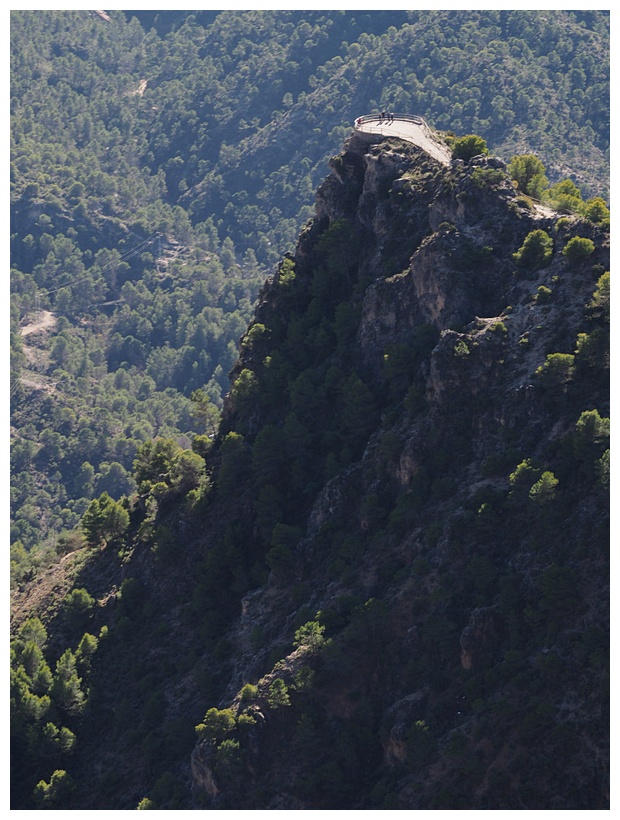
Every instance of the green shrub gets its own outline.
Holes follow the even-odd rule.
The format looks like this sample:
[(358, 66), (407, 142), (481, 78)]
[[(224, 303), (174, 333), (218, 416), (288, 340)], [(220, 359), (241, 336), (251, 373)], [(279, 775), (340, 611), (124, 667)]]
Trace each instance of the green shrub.
[(139, 810), (157, 810), (157, 804), (149, 798), (145, 796), (140, 802), (136, 808)]
[(228, 495), (235, 492), (246, 473), (249, 466), (249, 454), (245, 446), (244, 438), (241, 434), (231, 431), (225, 437), (220, 447), (220, 453), (221, 461), (216, 480), (216, 488), (219, 494)]
[(73, 782), (71, 778), (65, 770), (55, 770), (52, 775), (49, 784), (42, 780), (36, 786), (34, 792), (35, 801), (41, 808), (49, 808), (55, 805), (59, 805), (73, 789)]
[(584, 333), (579, 333), (577, 337), (575, 353), (577, 366), (591, 368), (597, 370), (606, 370), (609, 363), (609, 347), (610, 343), (609, 332), (606, 328), (597, 327), (590, 334)]
[(147, 592), (145, 586), (136, 578), (130, 577), (125, 579), (121, 585), (118, 595), (118, 604), (119, 614), (127, 617), (132, 620), (137, 620), (144, 616), (145, 605), (147, 602)]
[(510, 209), (515, 215), (519, 215), (519, 208), (523, 208), (529, 211), (533, 210), (534, 206), (530, 198), (524, 195), (522, 195), (515, 197), (515, 200), (509, 205)]
[(570, 264), (575, 264), (589, 257), (594, 252), (595, 246), (593, 241), (587, 238), (579, 237), (574, 237), (567, 243), (562, 252), (563, 255)]
[(609, 324), (610, 316), (610, 272), (606, 271), (600, 277), (597, 283), (597, 287), (593, 294), (592, 300), (588, 305), (588, 309), (591, 315), (596, 318), (600, 317)]
[(235, 409), (242, 414), (251, 412), (256, 400), (258, 392), (258, 381), (254, 372), (248, 368), (244, 368), (239, 374), (235, 381), (231, 386), (229, 395)]
[(477, 135), (466, 135), (456, 139), (453, 146), (453, 157), (468, 162), (475, 156), (482, 155), (486, 155), (489, 153), (486, 142), (483, 138)]
[(508, 171), (511, 177), (516, 183), (518, 189), (529, 196), (540, 199), (543, 191), (548, 185), (548, 181), (545, 175), (545, 169), (543, 163), (533, 154), (513, 156), (508, 166)]
[(610, 212), (606, 205), (604, 200), (600, 197), (594, 197), (594, 198), (587, 200), (582, 209), (584, 216), (592, 222), (600, 223), (610, 219)]
[(543, 285), (539, 286), (536, 294), (534, 298), (537, 304), (547, 304), (551, 301), (552, 291), (551, 289)]
[(89, 633), (84, 633), (76, 652), (76, 663), (87, 672), (90, 668), (90, 660), (96, 651), (99, 643), (97, 638)]
[(169, 527), (161, 525), (155, 530), (154, 537), (154, 541), (152, 549), (156, 557), (161, 560), (166, 560), (171, 558), (176, 555), (180, 545), (180, 540)]
[(64, 531), (59, 534), (56, 549), (59, 555), (64, 555), (79, 550), (85, 545), (84, 533), (78, 529), (69, 531)]
[(293, 645), (297, 648), (303, 647), (307, 647), (312, 651), (318, 650), (323, 644), (325, 640), (324, 636), (325, 626), (321, 625), (318, 621), (309, 621), (295, 632), (295, 636)]
[(545, 231), (538, 229), (529, 233), (526, 237), (520, 249), (512, 256), (518, 267), (534, 270), (544, 267), (550, 263), (553, 252), (553, 240)]
[(296, 692), (304, 692), (310, 690), (313, 686), (316, 674), (314, 670), (309, 667), (303, 666), (295, 673), (294, 683), (292, 687)]
[(555, 184), (543, 193), (543, 200), (557, 210), (561, 211), (578, 213), (583, 208), (583, 203), (580, 191), (571, 179), (566, 179)]
[(542, 387), (551, 392), (563, 390), (573, 377), (575, 357), (573, 354), (554, 353), (548, 355), (544, 364), (537, 368), (536, 374)]
[(429, 732), (429, 728), (423, 720), (417, 720), (408, 732), (407, 741), (407, 759), (415, 766), (421, 766), (429, 762), (433, 755), (435, 746), (434, 742)]
[(598, 461), (596, 465), (596, 473), (602, 487), (607, 491), (609, 490), (610, 482), (610, 451), (608, 448)]
[(190, 449), (180, 451), (172, 462), (170, 472), (170, 483), (171, 489), (177, 493), (182, 494), (188, 493), (189, 491), (198, 489), (205, 472), (205, 463), (203, 457)]
[(75, 656), (70, 650), (66, 650), (57, 661), (51, 693), (54, 704), (69, 715), (79, 715), (85, 707), (87, 698), (85, 692), (81, 689), (82, 679), (78, 676)]
[(459, 358), (462, 358), (467, 356), (471, 353), (468, 345), (464, 340), (460, 339), (455, 345), (453, 349), (454, 355)]
[(284, 577), (294, 568), (295, 562), (295, 557), (294, 553), (290, 547), (283, 543), (279, 543), (274, 546), (266, 553), (265, 558), (267, 565), (274, 573), (277, 577)]
[(573, 439), (573, 452), (583, 474), (588, 474), (599, 469), (598, 461), (608, 448), (610, 433), (610, 419), (600, 416), (597, 409), (582, 412), (576, 424)]
[(67, 612), (80, 616), (89, 614), (93, 607), (95, 602), (94, 598), (83, 588), (75, 588), (65, 597), (64, 605)]
[(246, 334), (242, 339), (240, 345), (242, 353), (249, 354), (258, 348), (268, 340), (270, 335), (270, 330), (261, 323), (254, 323), (248, 330)]
[(531, 459), (525, 459), (518, 464), (514, 471), (509, 477), (509, 482), (511, 490), (510, 497), (518, 499), (523, 497), (528, 493), (533, 483), (540, 477), (541, 471), (533, 465)]
[(506, 180), (506, 176), (504, 172), (498, 169), (494, 169), (490, 168), (486, 169), (482, 168), (476, 168), (472, 174), (472, 181), (477, 187), (482, 189), (495, 187), (501, 184)]
[(218, 747), (215, 754), (215, 770), (218, 778), (225, 781), (230, 780), (239, 774), (241, 766), (240, 745), (239, 741), (232, 739), (225, 739)]
[(214, 707), (208, 710), (206, 714), (203, 722), (195, 727), (198, 735), (201, 739), (206, 738), (217, 741), (223, 740), (236, 726), (236, 720), (234, 712), (230, 709), (226, 709), (220, 710)]
[(93, 547), (104, 546), (121, 538), (129, 526), (129, 514), (121, 502), (117, 502), (110, 497), (107, 492), (103, 492), (99, 499), (95, 499), (91, 502), (82, 519), (81, 526), (89, 545)]
[(241, 688), (240, 695), (241, 701), (246, 702), (254, 700), (258, 694), (258, 687), (252, 684), (248, 683)]
[(529, 496), (530, 500), (538, 504), (547, 503), (555, 498), (556, 490), (558, 484), (558, 480), (551, 471), (545, 471), (537, 482), (533, 484), (529, 492)]

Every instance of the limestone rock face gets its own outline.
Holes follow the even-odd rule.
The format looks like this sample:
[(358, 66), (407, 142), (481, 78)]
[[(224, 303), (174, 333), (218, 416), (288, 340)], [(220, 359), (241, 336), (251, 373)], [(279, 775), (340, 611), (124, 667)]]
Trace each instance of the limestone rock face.
[(498, 635), (497, 613), (493, 607), (476, 609), (471, 615), (469, 623), (462, 632), (460, 637), (461, 651), (461, 663), (464, 669), (470, 669), (477, 663), (482, 663), (497, 643)]
[(203, 790), (212, 798), (216, 798), (220, 791), (218, 787), (214, 773), (210, 765), (210, 752), (212, 752), (212, 745), (205, 742), (197, 745), (193, 751), (191, 758), (191, 772), (194, 785), (198, 788)]
[[(221, 703), (257, 719), (237, 725), (241, 772), (225, 787), (215, 781), (206, 748), (196, 752), (191, 764), (195, 784), (212, 797), (214, 807), (241, 800), (247, 808), (520, 808), (532, 788), (545, 806), (580, 804), (579, 792), (562, 773), (571, 767), (596, 792), (597, 774), (585, 774), (591, 741), (584, 729), (592, 713), (600, 721), (599, 701), (568, 729), (562, 717), (549, 718), (565, 700), (560, 671), (572, 656), (581, 702), (589, 701), (593, 677), (581, 660), (596, 641), (595, 629), (584, 643), (565, 597), (574, 578), (600, 574), (589, 562), (589, 549), (602, 557), (590, 534), (604, 519), (604, 497), (594, 478), (603, 473), (602, 444), (588, 476), (576, 462), (575, 428), (581, 412), (609, 408), (603, 375), (575, 349), (586, 347), (594, 320), (589, 305), (600, 274), (609, 268), (609, 246), (605, 232), (579, 218), (563, 219), (518, 195), (501, 159), (485, 156), (443, 167), (418, 148), (398, 141), (364, 141), (352, 136), (317, 192), (316, 215), (261, 294), (255, 317), (266, 331), (251, 350), (243, 345), (232, 377), (250, 370), (259, 388), (245, 411), (227, 399), (222, 430), (243, 430), (251, 485), (256, 467), (254, 444), (263, 429), (290, 431), (279, 440), (284, 451), (262, 465), (278, 488), (271, 495), (284, 511), (284, 526), (262, 536), (270, 575), (245, 596), (226, 636), (231, 653)], [(547, 775), (555, 785), (542, 787), (523, 761), (540, 742), (553, 758), (566, 731), (571, 735), (565, 767)], [(546, 230), (554, 243), (553, 257), (543, 268), (521, 269), (513, 256), (533, 230)], [(313, 620), (325, 625), (325, 642), (313, 653), (292, 648), (296, 629)], [(596, 251), (580, 268), (568, 265), (561, 248), (575, 235), (592, 237)], [(581, 625), (594, 623), (602, 613), (594, 582), (579, 590)], [(556, 350), (565, 370), (545, 388), (538, 375)], [(535, 738), (526, 716), (530, 703), (553, 730)], [(247, 485), (233, 513), (258, 517)], [(557, 491), (541, 502), (533, 489), (544, 473)], [(251, 710), (238, 694), (248, 681), (259, 688)], [(517, 467), (531, 479), (518, 498), (512, 484)], [(277, 709), (269, 699), (274, 685), (287, 688)], [(250, 537), (248, 571), (253, 572), (255, 542)], [(521, 691), (533, 673), (540, 676), (531, 692)], [(287, 496), (289, 481), (301, 488), (298, 496)], [(589, 801), (602, 807), (606, 799), (598, 791)], [(605, 338), (606, 329), (598, 327), (593, 340)]]
[(397, 766), (405, 761), (407, 756), (407, 741), (413, 725), (423, 719), (428, 698), (428, 690), (420, 690), (401, 699), (392, 705), (387, 711), (384, 718), (385, 724), (390, 727), (388, 736), (383, 743), (384, 758), (386, 763), (391, 766)]

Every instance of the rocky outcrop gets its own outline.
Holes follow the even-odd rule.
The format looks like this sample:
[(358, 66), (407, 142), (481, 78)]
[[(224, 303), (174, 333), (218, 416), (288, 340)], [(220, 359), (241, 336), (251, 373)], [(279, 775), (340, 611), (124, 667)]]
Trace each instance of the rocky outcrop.
[(387, 737), (383, 742), (384, 760), (388, 766), (397, 766), (405, 761), (407, 757), (407, 744), (413, 727), (416, 722), (423, 720), (425, 714), (429, 692), (425, 689), (406, 696), (395, 703), (386, 711), (384, 718), (384, 724)]
[(496, 607), (477, 608), (472, 613), (468, 625), (463, 630), (460, 637), (461, 655), (461, 663), (464, 669), (470, 670), (476, 664), (481, 664), (493, 651), (498, 644), (499, 636), (497, 612)]
[(193, 782), (196, 787), (203, 790), (212, 798), (217, 797), (220, 792), (212, 766), (212, 762), (213, 744), (205, 741), (194, 747), (191, 758), (191, 773)]
[[(267, 580), (243, 599), (241, 614), (227, 635), (234, 652), (225, 700), (239, 706), (238, 690), (247, 680), (257, 684), (262, 720), (241, 743), (244, 774), (217, 794), (207, 749), (192, 762), (197, 783), (220, 801), (248, 783), (248, 808), (388, 807), (392, 808), (548, 806), (548, 793), (567, 795), (562, 805), (580, 802), (561, 769), (547, 775), (553, 786), (538, 798), (521, 797), (539, 779), (522, 770), (512, 774), (506, 793), (495, 787), (521, 747), (534, 755), (533, 730), (526, 716), (530, 707), (543, 723), (562, 701), (560, 667), (572, 656), (584, 702), (593, 683), (574, 646), (578, 631), (550, 578), (564, 582), (592, 573), (585, 548), (592, 525), (581, 510), (604, 509), (600, 486), (575, 482), (573, 433), (581, 412), (608, 402), (601, 379), (573, 360), (577, 335), (589, 329), (588, 307), (598, 278), (608, 264), (607, 239), (595, 228), (539, 211), (516, 193), (500, 159), (487, 157), (441, 167), (416, 147), (396, 142), (371, 144), (351, 137), (317, 194), (317, 213), (282, 270), (294, 271), (297, 291), (288, 297), (278, 274), (265, 286), (257, 312), (271, 346), (244, 350), (234, 372), (252, 369), (260, 386), (267, 356), (285, 361), (279, 394), (258, 397), (245, 415), (248, 451), (262, 426), (282, 427), (292, 413), (313, 442), (306, 462), (316, 491), (287, 508), (296, 541), (267, 552), (274, 569)], [(313, 683), (297, 689), (305, 655), (290, 651), (296, 628), (313, 618), (325, 625), (327, 641), (309, 665)], [(554, 255), (544, 268), (517, 268), (514, 256), (529, 231), (545, 229), (554, 240)], [(552, 756), (567, 753), (566, 765), (578, 766), (589, 742), (581, 728), (570, 728), (575, 754), (554, 740), (567, 730), (560, 715), (545, 735), (534, 737)], [(569, 266), (561, 251), (570, 236), (586, 234), (595, 238), (595, 256), (579, 270)], [(564, 381), (545, 391), (536, 373), (556, 349), (567, 367)], [(290, 705), (270, 712), (267, 692), (277, 679), (289, 689)], [(524, 460), (529, 485), (517, 501), (510, 476)], [(344, 385), (358, 385), (361, 407), (337, 404)], [(533, 488), (544, 472), (553, 491), (542, 502)], [(345, 410), (364, 438), (346, 440)], [(586, 592), (592, 614), (600, 603)], [(334, 304), (320, 299), (332, 287)], [(547, 643), (563, 644), (551, 653)]]

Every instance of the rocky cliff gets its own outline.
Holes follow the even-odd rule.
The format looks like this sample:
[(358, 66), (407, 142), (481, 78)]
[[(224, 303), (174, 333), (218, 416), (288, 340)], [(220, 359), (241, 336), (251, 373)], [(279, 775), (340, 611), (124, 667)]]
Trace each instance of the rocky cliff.
[[(606, 695), (602, 657), (607, 619), (606, 587), (607, 331), (600, 307), (608, 261), (608, 235), (594, 223), (556, 214), (517, 194), (500, 159), (481, 157), (444, 168), (419, 149), (398, 141), (369, 145), (352, 136), (318, 192), (316, 216), (300, 237), (298, 248), (266, 286), (244, 343), (224, 417), (221, 437), (242, 436), (254, 477), (238, 484), (254, 495), (254, 536), (263, 542), (271, 572), (268, 581), (243, 599), (241, 616), (229, 634), (234, 660), (227, 698), (220, 702), (235, 718), (221, 736), (207, 722), (192, 759), (196, 780), (222, 808), (602, 808), (606, 806)], [(535, 231), (551, 240), (553, 254), (526, 262), (520, 250)], [(584, 255), (566, 251), (575, 237), (586, 241)], [(278, 511), (266, 523), (260, 493)], [(268, 437), (282, 452), (267, 459), (264, 444)], [(316, 636), (310, 647), (298, 630)]]
[[(71, 623), (50, 606), (54, 589), (85, 586), (97, 601), (88, 630), (105, 627), (98, 651), (88, 662), (89, 707), (81, 718), (79, 752), (70, 767), (76, 785), (63, 804), (72, 808), (133, 808), (145, 797), (150, 808), (293, 809), (602, 809), (608, 806), (608, 568), (609, 406), (609, 234), (603, 225), (548, 210), (517, 193), (499, 158), (481, 157), (444, 167), (414, 146), (394, 140), (370, 144), (352, 136), (331, 163), (331, 173), (318, 191), (316, 213), (260, 295), (254, 320), (242, 340), (218, 437), (211, 449), (202, 443), (209, 478), (198, 492), (169, 494), (160, 482), (131, 503), (130, 542), (123, 550), (69, 557), (38, 590), (31, 612), (43, 617), (58, 655), (73, 638)], [(158, 482), (165, 453), (154, 451), (152, 471)]]

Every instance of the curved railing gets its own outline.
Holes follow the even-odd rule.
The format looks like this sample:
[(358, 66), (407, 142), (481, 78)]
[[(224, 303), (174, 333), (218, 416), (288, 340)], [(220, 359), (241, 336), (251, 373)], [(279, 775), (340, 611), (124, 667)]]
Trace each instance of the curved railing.
[[(354, 126), (357, 130), (359, 125), (371, 124), (375, 122), (379, 125), (383, 124), (388, 125), (393, 122), (401, 121), (410, 122), (421, 127), (430, 138), (432, 133), (431, 129), (423, 118), (415, 115), (395, 113), (382, 118), (380, 114), (364, 115), (355, 121)], [(410, 135), (398, 130), (397, 128), (391, 128), (390, 132), (392, 135), (410, 141)]]
[[(364, 115), (356, 119), (354, 123), (354, 130), (360, 134), (366, 135), (374, 133), (370, 131), (364, 131), (362, 126), (383, 126), (389, 130), (389, 135), (417, 144), (411, 133), (407, 133), (398, 129), (398, 122), (408, 122), (419, 127), (428, 141), (433, 143), (441, 153), (447, 152), (441, 161), (449, 162), (448, 156), (451, 152), (438, 141), (433, 131), (422, 117), (403, 113), (390, 113), (383, 117), (379, 114)], [(388, 136), (388, 132), (382, 131), (381, 136)]]
[(383, 117), (379, 114), (375, 114), (365, 115), (357, 119), (356, 123), (364, 124), (372, 122), (376, 120), (382, 122), (392, 120), (400, 120), (412, 122), (423, 126), (429, 129), (429, 127), (423, 118), (419, 116), (399, 113), (390, 113), (387, 117)]

